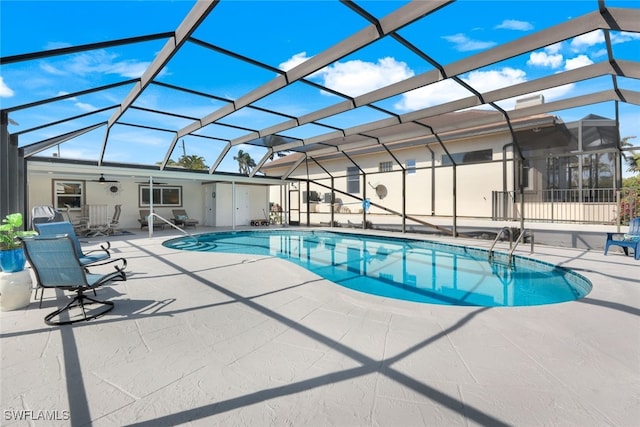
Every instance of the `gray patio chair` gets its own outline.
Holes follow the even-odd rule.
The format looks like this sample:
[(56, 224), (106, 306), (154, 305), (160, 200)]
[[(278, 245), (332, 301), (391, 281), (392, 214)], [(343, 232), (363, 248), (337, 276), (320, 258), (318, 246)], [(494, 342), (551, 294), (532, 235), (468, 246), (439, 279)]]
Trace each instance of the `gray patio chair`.
[[(115, 271), (107, 274), (92, 274), (87, 272), (78, 259), (72, 239), (68, 236), (52, 237), (37, 236), (21, 238), (26, 257), (33, 270), (38, 287), (59, 289), (77, 294), (67, 304), (46, 315), (44, 320), (47, 325), (64, 325), (93, 319), (102, 315), (113, 309), (114, 303), (110, 301), (101, 301), (88, 296), (84, 293), (90, 290), (95, 292), (96, 288), (123, 277), (125, 273), (119, 266), (115, 266)], [(99, 303), (102, 307), (89, 311), (86, 306)], [(81, 314), (74, 314), (70, 311), (75, 308), (81, 308)], [(118, 258), (110, 261), (117, 262)]]
[[(142, 209), (144, 210), (139, 210), (140, 216), (140, 218), (138, 218), (138, 221), (141, 225), (140, 229), (142, 229), (149, 226), (149, 223), (148, 218), (150, 214), (150, 210), (146, 210)], [(164, 229), (165, 223), (161, 220), (155, 217), (153, 217), (153, 227), (156, 228)]]
[(191, 226), (195, 228), (200, 222), (196, 219), (190, 218), (187, 213), (185, 209), (173, 209), (172, 212), (174, 217), (172, 219), (175, 225), (182, 226), (186, 228), (187, 227)]
[[(68, 221), (57, 222), (34, 224), (36, 230), (40, 236), (44, 236), (53, 237), (66, 235), (71, 239), (76, 256), (83, 267), (102, 265), (106, 263), (110, 263), (109, 258), (111, 257), (110, 246), (110, 242), (105, 242), (100, 244), (100, 248), (84, 252), (82, 248), (81, 243), (74, 231), (74, 226), (69, 222)], [(36, 287), (35, 295), (37, 299), (38, 288), (41, 290), (40, 299), (40, 306), (41, 308), (44, 288)], [(126, 267), (126, 259), (120, 258), (122, 264), (121, 268), (123, 271)], [(122, 274), (121, 280), (126, 280), (126, 276)]]

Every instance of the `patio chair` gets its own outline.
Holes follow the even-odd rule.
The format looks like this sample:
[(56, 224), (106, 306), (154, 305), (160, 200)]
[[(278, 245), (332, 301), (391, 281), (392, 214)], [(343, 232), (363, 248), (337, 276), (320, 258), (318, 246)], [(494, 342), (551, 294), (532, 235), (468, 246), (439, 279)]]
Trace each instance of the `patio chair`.
[(112, 218), (106, 230), (105, 230), (107, 235), (112, 235), (118, 232), (119, 230), (119, 218), (121, 214), (121, 206), (123, 206), (119, 204), (114, 206), (114, 213)]
[(184, 209), (173, 209), (173, 221), (175, 225), (180, 226), (187, 227), (191, 226), (195, 228), (199, 223), (199, 220), (190, 218)]
[[(141, 210), (139, 211), (140, 215), (140, 218), (138, 218), (138, 221), (141, 225), (141, 229), (142, 229), (149, 226), (148, 218), (150, 214), (150, 210)], [(154, 217), (153, 220), (153, 227), (156, 228), (164, 229), (165, 223), (159, 219)]]
[(87, 234), (89, 236), (103, 236), (109, 234), (110, 226), (110, 222), (108, 211), (108, 205), (104, 204), (98, 204), (94, 205), (87, 205), (88, 215), (88, 226), (89, 230)]
[[(77, 236), (74, 231), (74, 227), (70, 222), (62, 221), (62, 222), (34, 224), (36, 230), (40, 236), (52, 237), (65, 235), (69, 237), (73, 244), (74, 250), (79, 262), (83, 267), (103, 265), (113, 261), (107, 261), (111, 258), (110, 246), (110, 242), (105, 242), (100, 244), (100, 248), (84, 252)], [(122, 264), (121, 269), (126, 268), (126, 259), (120, 258)], [(44, 288), (41, 288), (40, 303), (41, 308)], [(126, 276), (122, 274), (121, 280), (126, 280)], [(35, 297), (37, 298), (38, 287), (36, 287)]]
[(61, 212), (58, 211), (51, 206), (35, 206), (32, 208), (31, 219), (32, 228), (34, 228), (36, 224), (42, 223), (63, 221), (64, 219)]
[[(608, 232), (604, 252), (606, 256), (610, 246), (621, 246), (626, 256), (629, 256), (628, 249), (631, 248), (634, 252), (634, 260), (640, 260), (640, 217), (637, 217), (630, 220), (629, 230), (626, 234), (618, 233)], [(622, 239), (615, 239), (616, 234), (617, 236), (623, 235)]]
[[(107, 274), (89, 274), (78, 260), (72, 239), (68, 236), (51, 237), (36, 236), (21, 238), (26, 257), (33, 270), (38, 287), (57, 289), (74, 292), (76, 294), (69, 303), (46, 315), (44, 320), (47, 325), (64, 325), (93, 319), (104, 314), (113, 309), (115, 303), (108, 301), (102, 301), (86, 296), (85, 292), (91, 290), (95, 293), (95, 289), (114, 280), (122, 278), (125, 273), (119, 266), (115, 266), (115, 271)], [(92, 304), (99, 304), (103, 307), (88, 312), (86, 306)], [(72, 315), (71, 310), (78, 307), (82, 310), (81, 315)]]
[(67, 221), (72, 224), (75, 234), (83, 236), (87, 234), (90, 230), (88, 226), (88, 222), (87, 205), (84, 205), (81, 209), (80, 216), (75, 219), (72, 218), (71, 213), (71, 207), (69, 204), (65, 204), (66, 210)]

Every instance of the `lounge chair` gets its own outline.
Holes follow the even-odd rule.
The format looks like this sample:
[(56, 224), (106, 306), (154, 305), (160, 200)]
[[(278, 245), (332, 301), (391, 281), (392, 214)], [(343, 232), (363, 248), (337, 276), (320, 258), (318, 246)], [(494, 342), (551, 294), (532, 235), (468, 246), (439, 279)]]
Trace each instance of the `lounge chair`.
[(121, 213), (121, 206), (123, 206), (119, 204), (114, 206), (114, 213), (106, 231), (106, 234), (111, 235), (117, 233), (119, 230), (119, 220)]
[(191, 226), (195, 228), (199, 223), (198, 219), (189, 218), (189, 217), (185, 210), (181, 209), (173, 209), (172, 211), (174, 216), (173, 221), (177, 226), (182, 226), (186, 228), (187, 227)]
[[(139, 211), (140, 215), (140, 218), (138, 218), (138, 221), (141, 225), (141, 229), (142, 229), (149, 226), (148, 218), (150, 214), (150, 210), (141, 210)], [(164, 229), (165, 223), (159, 219), (154, 217), (153, 220), (153, 227), (156, 228)]]
[[(640, 217), (635, 218), (631, 219), (628, 232), (624, 234), (622, 233), (618, 233), (608, 232), (604, 252), (606, 256), (610, 246), (621, 246), (626, 256), (629, 256), (628, 249), (631, 248), (634, 252), (634, 260), (640, 260)], [(616, 234), (617, 236), (623, 235), (622, 239), (615, 239)]]
[(67, 221), (71, 223), (76, 234), (77, 235), (84, 236), (90, 231), (88, 227), (88, 209), (86, 204), (81, 209), (80, 215), (76, 219), (72, 218), (71, 213), (71, 207), (69, 204), (65, 204), (66, 210)]
[[(23, 246), (26, 257), (33, 270), (38, 287), (59, 289), (77, 293), (75, 297), (64, 306), (46, 315), (44, 319), (47, 325), (63, 325), (92, 319), (102, 315), (114, 308), (114, 303), (109, 301), (100, 301), (84, 295), (86, 291), (91, 290), (95, 292), (96, 288), (116, 279), (121, 279), (126, 273), (116, 265), (115, 271), (107, 274), (89, 274), (78, 260), (72, 239), (68, 236), (52, 237), (35, 236), (22, 238)], [(84, 307), (91, 304), (98, 304), (103, 305), (101, 309), (89, 311)], [(81, 315), (72, 315), (71, 310), (76, 307), (81, 307)], [(112, 262), (118, 261), (115, 258)]]
[[(110, 247), (110, 242), (105, 242), (100, 245), (100, 249), (91, 250), (84, 252), (77, 236), (74, 231), (74, 227), (70, 222), (62, 221), (63, 222), (40, 223), (34, 224), (35, 228), (39, 235), (45, 237), (68, 236), (72, 242), (76, 256), (80, 264), (84, 267), (101, 265), (112, 262), (109, 260), (111, 256)], [(121, 258), (123, 264), (121, 267), (122, 269), (126, 268), (126, 260)], [(42, 303), (43, 291), (41, 288), (40, 307)], [(121, 280), (126, 280), (126, 276), (122, 275)], [(38, 287), (36, 287), (36, 299), (37, 295)]]
[(32, 224), (32, 228), (34, 228), (36, 224), (42, 223), (63, 221), (64, 219), (61, 212), (54, 209), (53, 206), (34, 206), (32, 209), (31, 220)]

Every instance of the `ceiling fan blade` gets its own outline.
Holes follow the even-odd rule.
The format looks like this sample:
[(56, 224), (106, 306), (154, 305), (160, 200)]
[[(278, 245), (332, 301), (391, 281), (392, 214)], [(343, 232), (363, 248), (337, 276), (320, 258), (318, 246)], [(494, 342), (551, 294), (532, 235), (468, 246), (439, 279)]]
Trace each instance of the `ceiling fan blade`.
[(104, 178), (104, 174), (101, 174), (99, 179), (95, 180), (91, 180), (94, 182), (103, 183), (117, 183), (120, 181), (116, 180), (109, 180)]
[[(164, 182), (159, 182), (153, 181), (153, 185), (165, 185), (168, 183)], [(149, 185), (150, 183), (150, 181), (148, 180), (146, 181), (137, 182), (135, 183), (141, 184), (145, 184)]]

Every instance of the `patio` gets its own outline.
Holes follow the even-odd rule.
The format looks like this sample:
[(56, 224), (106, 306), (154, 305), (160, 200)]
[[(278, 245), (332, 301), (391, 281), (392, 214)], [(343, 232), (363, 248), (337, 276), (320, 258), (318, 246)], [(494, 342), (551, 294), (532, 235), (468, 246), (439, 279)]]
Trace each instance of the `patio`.
[[(1, 313), (3, 425), (27, 425), (32, 420), (56, 419), (35, 425), (270, 425), (319, 426), (402, 425), (635, 426), (640, 418), (640, 327), (640, 287), (638, 262), (614, 252), (605, 257), (602, 252), (537, 245), (533, 257), (576, 270), (590, 279), (595, 287), (585, 299), (576, 302), (535, 307), (495, 308), (425, 305), (386, 299), (355, 292), (322, 279), (286, 261), (270, 257), (180, 252), (162, 247), (162, 241), (178, 232), (166, 229), (149, 238), (145, 232), (111, 238), (113, 249), (129, 261), (128, 282), (117, 282), (98, 291), (100, 297), (115, 301), (115, 309), (100, 319), (72, 326), (48, 328), (42, 318), (57, 305), (52, 291), (46, 291), (42, 309), (33, 301), (27, 309)], [(489, 246), (492, 242), (458, 239), (456, 243)]]

